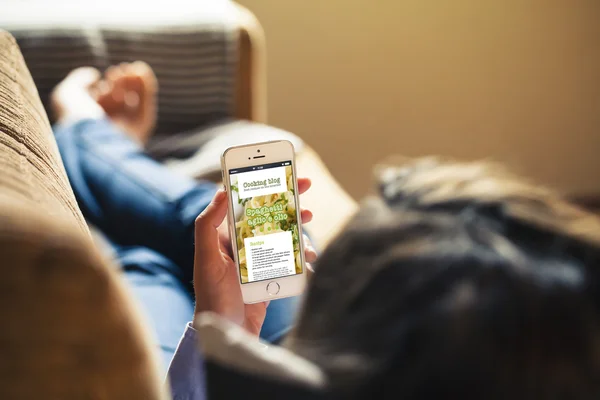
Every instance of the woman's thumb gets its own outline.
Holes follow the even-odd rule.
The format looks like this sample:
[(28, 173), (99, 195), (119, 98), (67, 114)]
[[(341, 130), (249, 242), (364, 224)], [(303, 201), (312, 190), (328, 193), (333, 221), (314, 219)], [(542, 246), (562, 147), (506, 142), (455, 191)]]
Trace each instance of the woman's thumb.
[(216, 193), (211, 202), (205, 209), (196, 219), (195, 224), (196, 246), (214, 246), (218, 249), (218, 234), (217, 229), (226, 217), (227, 209), (226, 193), (223, 189), (219, 189)]

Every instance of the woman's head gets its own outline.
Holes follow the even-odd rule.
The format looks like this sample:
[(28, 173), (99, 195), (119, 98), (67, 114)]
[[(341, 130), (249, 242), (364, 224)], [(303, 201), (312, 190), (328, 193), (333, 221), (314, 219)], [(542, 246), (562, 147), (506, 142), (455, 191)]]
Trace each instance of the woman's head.
[(350, 224), (320, 258), (297, 328), (288, 343), (294, 350), (320, 365), (329, 375), (333, 391), (346, 397), (371, 398), (436, 399), (441, 398), (474, 399), (589, 398), (600, 394), (600, 304), (598, 263), (600, 259), (600, 224), (597, 219), (568, 204), (551, 193), (524, 183), (494, 166), (476, 163), (447, 163), (426, 159), (401, 168), (390, 168), (381, 172), (380, 197), (368, 200)]

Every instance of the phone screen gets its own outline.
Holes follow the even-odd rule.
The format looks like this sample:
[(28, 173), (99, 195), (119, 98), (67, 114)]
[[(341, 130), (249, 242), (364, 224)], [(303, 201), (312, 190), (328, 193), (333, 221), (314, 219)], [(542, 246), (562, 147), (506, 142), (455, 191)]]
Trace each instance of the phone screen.
[(242, 284), (279, 278), (302, 273), (302, 265), (300, 253), (300, 242), (295, 197), (295, 189), (292, 162), (288, 160), (269, 164), (232, 169), (228, 170), (231, 188), (237, 251)]

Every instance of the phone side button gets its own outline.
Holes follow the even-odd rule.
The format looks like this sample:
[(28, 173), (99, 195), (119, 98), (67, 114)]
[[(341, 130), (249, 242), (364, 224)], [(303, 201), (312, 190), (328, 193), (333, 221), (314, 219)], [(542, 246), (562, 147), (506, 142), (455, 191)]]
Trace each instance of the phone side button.
[(280, 289), (280, 285), (276, 282), (271, 282), (267, 285), (266, 289), (269, 295), (275, 295), (279, 293)]

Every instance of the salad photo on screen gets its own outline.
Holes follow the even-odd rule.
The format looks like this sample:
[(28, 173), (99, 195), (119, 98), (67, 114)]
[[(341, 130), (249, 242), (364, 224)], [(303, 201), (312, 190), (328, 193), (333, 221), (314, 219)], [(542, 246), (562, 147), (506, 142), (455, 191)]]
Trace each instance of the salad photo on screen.
[(258, 238), (268, 235), (290, 231), (292, 243), (296, 274), (302, 273), (302, 264), (300, 254), (300, 248), (298, 224), (296, 210), (293, 175), (292, 166), (285, 166), (285, 177), (285, 183), (286, 191), (243, 198), (240, 198), (240, 190), (238, 186), (238, 175), (231, 175), (231, 188), (233, 197), (236, 239), (238, 258), (242, 283), (250, 282), (249, 276), (246, 243), (248, 238)]

